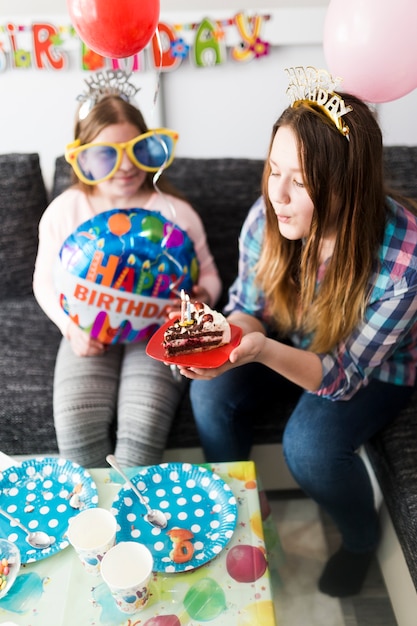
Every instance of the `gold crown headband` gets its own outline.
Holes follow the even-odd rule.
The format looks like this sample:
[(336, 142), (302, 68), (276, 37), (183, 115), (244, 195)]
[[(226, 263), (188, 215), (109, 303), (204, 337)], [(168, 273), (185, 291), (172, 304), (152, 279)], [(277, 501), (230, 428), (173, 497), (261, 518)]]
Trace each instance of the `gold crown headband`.
[(131, 73), (128, 74), (120, 69), (115, 70), (109, 70), (98, 72), (85, 80), (88, 90), (77, 96), (77, 100), (82, 102), (79, 111), (78, 116), (80, 120), (85, 119), (94, 106), (105, 97), (111, 95), (116, 95), (130, 103), (140, 88), (129, 82)]
[(295, 67), (284, 69), (289, 78), (289, 84), (286, 92), (290, 99), (291, 106), (295, 107), (301, 104), (305, 104), (317, 108), (326, 114), (332, 121), (341, 134), (349, 140), (349, 128), (341, 117), (354, 109), (349, 105), (345, 105), (344, 99), (334, 91), (343, 79), (337, 78), (333, 78), (326, 70), (309, 67)]

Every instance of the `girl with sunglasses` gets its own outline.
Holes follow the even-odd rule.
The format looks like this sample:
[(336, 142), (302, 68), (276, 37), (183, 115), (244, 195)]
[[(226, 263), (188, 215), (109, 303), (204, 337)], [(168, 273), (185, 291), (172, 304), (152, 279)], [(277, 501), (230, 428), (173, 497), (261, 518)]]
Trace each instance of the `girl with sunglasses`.
[[(40, 306), (61, 331), (63, 336), (56, 360), (53, 399), (55, 426), (60, 455), (87, 467), (105, 466), (107, 454), (114, 453), (124, 466), (148, 465), (160, 462), (174, 415), (184, 389), (184, 382), (175, 380), (169, 367), (145, 355), (146, 342), (106, 346), (78, 327), (64, 312), (59, 304), (53, 281), (53, 268), (63, 242), (81, 224), (102, 212), (115, 208), (143, 208), (159, 212), (172, 222), (175, 211), (175, 223), (188, 234), (193, 242), (200, 269), (198, 285), (193, 287), (193, 296), (214, 305), (220, 295), (221, 285), (219, 275), (208, 246), (204, 229), (198, 214), (164, 178), (163, 173), (154, 185), (155, 174), (160, 174), (173, 161), (177, 133), (167, 129), (148, 130), (142, 115), (136, 107), (119, 94), (101, 95), (86, 116), (77, 116), (75, 127), (75, 141), (67, 147), (65, 154), (74, 171), (74, 184), (54, 200), (45, 211), (39, 226), (39, 245), (34, 276), (34, 292)], [(178, 305), (173, 299), (173, 309)]]
[(239, 274), (230, 290), (226, 311), (229, 321), (243, 328), (242, 343), (231, 352), (228, 363), (217, 369), (185, 369), (180, 372), (192, 380), (191, 401), (207, 462), (245, 460), (251, 453), (253, 419), (262, 420), (262, 411), (278, 406), (289, 392), (298, 392), (299, 399), (287, 423), (283, 435), (283, 452), (289, 468), (301, 489), (330, 515), (340, 532), (341, 546), (327, 563), (318, 583), (321, 591), (331, 596), (345, 597), (359, 592), (380, 539), (380, 528), (371, 481), (358, 449), (399, 414), (409, 401), (416, 384), (417, 352), (417, 216), (414, 204), (389, 191), (385, 185), (382, 134), (373, 113), (365, 103), (351, 95), (326, 91), (324, 70), (295, 68), (289, 88), (294, 100), (273, 126), (263, 177), (263, 194), (249, 212), (241, 232)]

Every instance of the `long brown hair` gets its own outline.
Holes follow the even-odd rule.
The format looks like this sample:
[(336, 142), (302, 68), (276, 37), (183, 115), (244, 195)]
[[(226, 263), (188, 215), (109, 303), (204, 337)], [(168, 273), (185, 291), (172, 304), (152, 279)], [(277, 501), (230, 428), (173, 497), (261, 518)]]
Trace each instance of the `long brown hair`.
[[(327, 352), (346, 338), (363, 316), (368, 295), (368, 283), (371, 273), (376, 267), (377, 253), (382, 241), (387, 212), (384, 176), (382, 134), (374, 115), (365, 103), (350, 94), (341, 94), (346, 104), (354, 109), (343, 118), (350, 130), (349, 141), (340, 133), (330, 119), (322, 112), (307, 105), (287, 108), (274, 125), (269, 152), (279, 126), (289, 126), (296, 136), (304, 182), (314, 206), (310, 232), (305, 241), (294, 241), (286, 239), (280, 234), (275, 214), (268, 196), (268, 182), (271, 172), (269, 158), (265, 163), (262, 186), (266, 209), (266, 225), (263, 248), (257, 268), (257, 280), (265, 292), (268, 304), (268, 313), (279, 331), (285, 334), (297, 329), (312, 337), (310, 348), (317, 352)], [(317, 277), (321, 242), (329, 228), (336, 225), (336, 238), (333, 253), (327, 264), (323, 280), (317, 290)]]
[[(118, 96), (114, 95), (109, 95), (98, 102), (84, 119), (80, 119), (76, 116), (74, 131), (74, 139), (79, 139), (82, 145), (93, 142), (96, 136), (104, 129), (110, 125), (127, 122), (138, 128), (138, 135), (147, 132), (148, 128), (140, 110), (125, 100)], [(171, 184), (162, 174), (158, 179), (157, 183), (158, 187), (161, 191), (184, 199), (184, 195)], [(85, 184), (76, 177), (75, 173), (73, 173), (73, 184), (88, 194), (93, 192), (94, 186)], [(145, 189), (153, 189), (154, 172), (146, 172), (146, 177), (143, 185)]]

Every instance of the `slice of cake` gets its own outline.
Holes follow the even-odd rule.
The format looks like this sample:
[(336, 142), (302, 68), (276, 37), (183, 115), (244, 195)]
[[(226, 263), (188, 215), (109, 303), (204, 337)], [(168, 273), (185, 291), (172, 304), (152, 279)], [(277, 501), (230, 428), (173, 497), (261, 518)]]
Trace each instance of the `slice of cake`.
[(187, 313), (177, 320), (165, 330), (163, 344), (167, 356), (173, 356), (187, 354), (209, 350), (217, 348), (230, 342), (231, 338), (231, 331), (230, 326), (225, 317), (220, 313), (212, 309), (206, 304), (199, 302), (192, 303), (188, 302)]

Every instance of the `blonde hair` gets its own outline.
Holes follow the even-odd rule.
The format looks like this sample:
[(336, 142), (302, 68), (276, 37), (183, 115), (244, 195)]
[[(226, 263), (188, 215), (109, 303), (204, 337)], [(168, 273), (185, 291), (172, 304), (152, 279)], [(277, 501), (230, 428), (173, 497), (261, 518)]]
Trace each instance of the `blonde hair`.
[[(280, 234), (275, 214), (268, 196), (268, 181), (271, 171), (268, 158), (265, 164), (262, 185), (266, 209), (266, 226), (262, 251), (256, 270), (256, 279), (264, 291), (268, 302), (268, 314), (279, 332), (286, 334), (296, 329), (311, 337), (310, 349), (317, 352), (328, 352), (345, 339), (363, 317), (368, 297), (370, 275), (376, 268), (378, 249), (382, 241), (387, 211), (384, 181), (382, 135), (375, 117), (365, 103), (348, 94), (342, 94), (346, 104), (354, 107), (348, 116), (350, 132), (348, 141), (322, 112), (306, 105), (286, 109), (274, 126), (270, 146), (279, 127), (286, 126), (292, 129), (297, 139), (304, 182), (314, 206), (310, 232), (305, 241), (294, 241), (286, 239)], [(323, 279), (317, 289), (320, 247), (327, 230), (335, 223), (337, 232), (333, 253), (328, 261)]]

